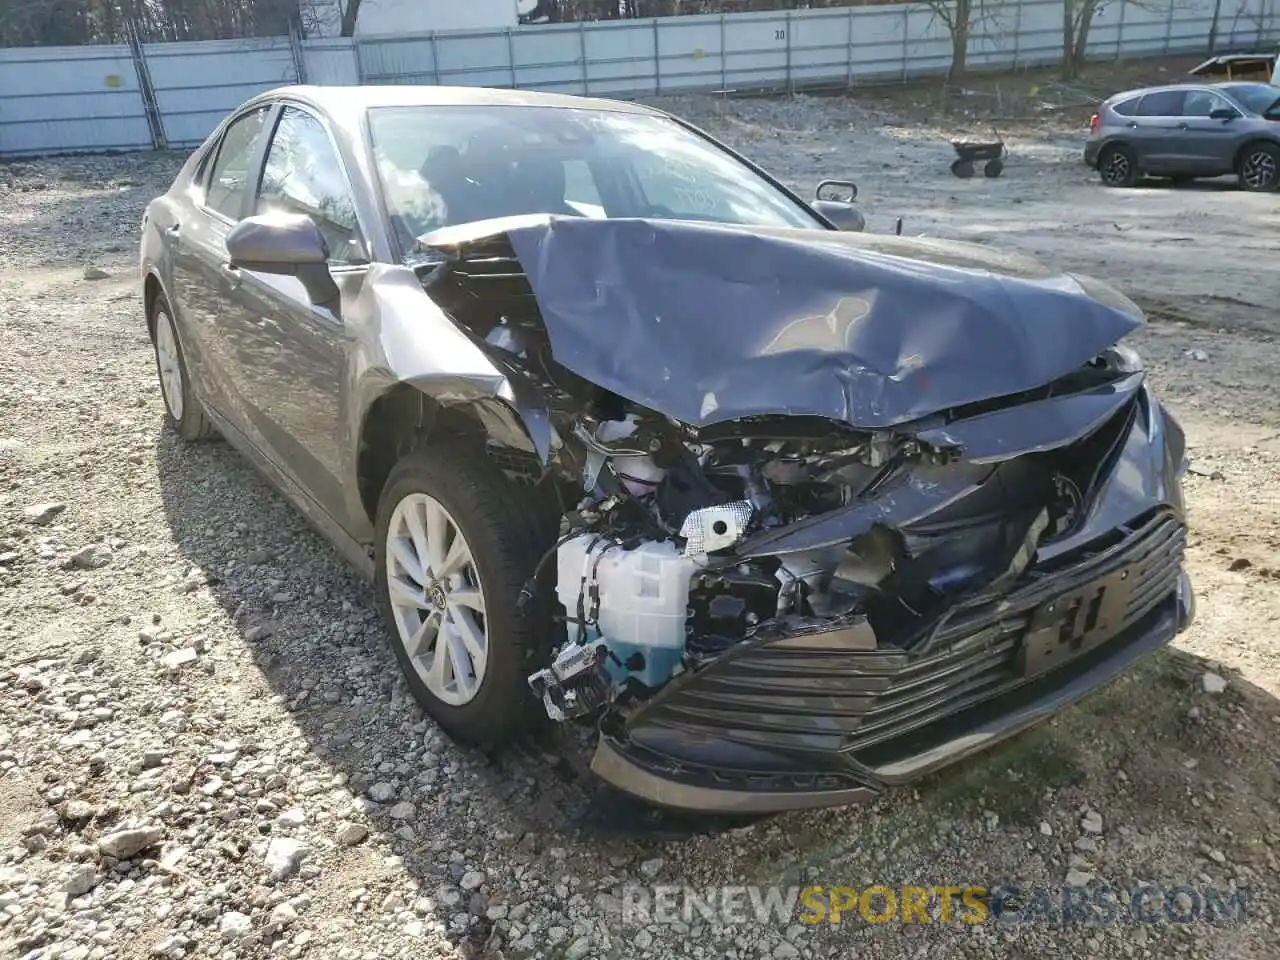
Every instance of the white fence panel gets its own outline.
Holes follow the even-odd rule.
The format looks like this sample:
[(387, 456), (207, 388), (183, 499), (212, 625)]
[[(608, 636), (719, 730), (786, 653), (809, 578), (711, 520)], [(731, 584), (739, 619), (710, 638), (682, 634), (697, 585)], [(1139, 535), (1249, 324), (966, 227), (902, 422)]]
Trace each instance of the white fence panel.
[[(545, 31), (514, 31), (506, 35), (509, 41), (508, 57), (512, 79), (498, 85), (551, 92), (575, 94), (585, 93), (590, 86), (583, 50), (587, 35), (586, 31), (577, 25), (556, 25)], [(612, 36), (621, 57), (626, 57), (628, 33), (614, 30)], [(624, 89), (634, 89), (634, 80), (625, 85)], [(607, 49), (602, 43), (597, 49)]]
[[(763, 12), (440, 32), (425, 34), (306, 40), (295, 46), (286, 38), (145, 45), (144, 60), (169, 145), (181, 147), (199, 143), (228, 111), (255, 93), (297, 80), (300, 67), (308, 82), (320, 84), (396, 83), (479, 85), (609, 96), (708, 90), (789, 89), (945, 74), (953, 59), (947, 25), (924, 3), (830, 9)], [(137, 67), (127, 46), (0, 50), (0, 155), (144, 148), (153, 144)], [(1271, 49), (1280, 37), (1280, 0), (1183, 0), (1157, 5), (1137, 0), (1110, 0), (1098, 9), (1087, 46), (1091, 59), (1205, 51), (1215, 8), (1219, 10), (1218, 48)], [(985, 0), (970, 38), (967, 62), (976, 70), (1058, 63), (1062, 54), (1062, 0)]]
[[(651, 89), (656, 73), (657, 41), (658, 32), (651, 23), (603, 22), (584, 32), (583, 38), (586, 54), (587, 83), (589, 92), (594, 95), (610, 95)], [(515, 34), (517, 47), (534, 34), (521, 31)], [(717, 46), (717, 59), (721, 55)]]
[(127, 46), (95, 46), (0, 49), (0, 155), (13, 156), (55, 153), (150, 149), (152, 140), (134, 63)]
[(143, 50), (170, 146), (192, 146), (201, 143), (228, 112), (254, 95), (276, 87), (298, 82), (290, 44), (286, 38), (254, 39), (154, 44), (144, 45)]
[(303, 43), (302, 56), (306, 82), (311, 84), (328, 85), (360, 85), (360, 68), (354, 42), (348, 38), (319, 38)]

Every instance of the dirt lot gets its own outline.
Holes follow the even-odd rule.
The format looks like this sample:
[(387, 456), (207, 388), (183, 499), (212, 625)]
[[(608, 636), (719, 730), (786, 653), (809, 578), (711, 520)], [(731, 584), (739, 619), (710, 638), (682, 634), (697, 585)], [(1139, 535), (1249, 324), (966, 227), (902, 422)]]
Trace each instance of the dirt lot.
[[(1271, 625), (1280, 620), (1280, 407), (1271, 390), (1280, 361), (1280, 197), (1239, 194), (1226, 186), (1103, 191), (1077, 160), (1088, 107), (1057, 107), (1157, 69), (1143, 64), (1061, 88), (1038, 76), (991, 80), (970, 91), (968, 116), (942, 120), (928, 87), (776, 100), (669, 99), (664, 105), (695, 118), (806, 194), (820, 177), (855, 178), (872, 229), (967, 238), (1016, 249), (1114, 281), (1149, 308), (1154, 323), (1138, 340), (1158, 387), (1187, 427), (1195, 466), (1188, 483), (1199, 622), (1169, 651), (1061, 718), (959, 769), (869, 807), (787, 816), (746, 826), (647, 820), (602, 798), (566, 768), (534, 753), (484, 757), (444, 741), (410, 702), (381, 636), (367, 590), (324, 543), (224, 444), (184, 448), (166, 434), (136, 287), (135, 245), (142, 204), (166, 186), (181, 158), (131, 155), (0, 165), (0, 954), (36, 958), (280, 955), (286, 957), (846, 957), (1262, 957), (1275, 955), (1280, 644)], [(1013, 885), (1117, 891), (1120, 919), (1136, 884), (1155, 884), (1141, 923), (1070, 923), (1030, 901), (1021, 922), (804, 925), (791, 918), (729, 923), (640, 921), (619, 909), (630, 885)], [(1002, 179), (951, 179), (947, 138), (993, 109), (1032, 118), (1002, 124), (1012, 155)], [(1176, 885), (1246, 892), (1246, 919), (1181, 923), (1202, 901)], [(693, 826), (713, 832), (658, 842)], [(604, 833), (623, 824), (642, 837)]]

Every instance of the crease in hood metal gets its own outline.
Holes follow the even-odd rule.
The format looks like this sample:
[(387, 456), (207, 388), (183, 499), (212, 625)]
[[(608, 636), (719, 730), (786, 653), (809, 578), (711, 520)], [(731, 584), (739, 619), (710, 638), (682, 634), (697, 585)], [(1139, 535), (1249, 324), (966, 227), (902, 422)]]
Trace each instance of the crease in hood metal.
[(447, 249), (505, 234), (530, 283), (557, 362), (597, 385), (695, 428), (750, 416), (813, 415), (868, 428), (893, 427), (946, 409), (1033, 390), (1075, 370), (1142, 325), (1142, 312), (1124, 296), (1096, 280), (1048, 272), (1029, 259), (1003, 256), (970, 244), (812, 230), (766, 229), (672, 221), (539, 217), (461, 225), (421, 238), (424, 247)]

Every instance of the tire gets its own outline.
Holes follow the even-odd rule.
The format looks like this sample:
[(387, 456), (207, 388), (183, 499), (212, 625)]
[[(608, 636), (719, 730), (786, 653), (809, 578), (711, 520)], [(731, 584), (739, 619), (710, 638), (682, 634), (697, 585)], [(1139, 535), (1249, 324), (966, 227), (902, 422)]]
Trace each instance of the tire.
[[(541, 522), (548, 513), (481, 453), (432, 446), (407, 453), (392, 469), (379, 501), (376, 524), (375, 577), (378, 604), (387, 626), (389, 642), (414, 696), (424, 710), (451, 738), (470, 745), (498, 748), (526, 734), (541, 712), (527, 683), (527, 676), (541, 666), (551, 646), (551, 609), (546, 600), (534, 601), (522, 611), (517, 607), (521, 591), (554, 538), (554, 526)], [(420, 553), (419, 542), (427, 546), (428, 561), (417, 568), (423, 583), (415, 583), (411, 565)], [(446, 534), (434, 553), (428, 544), (433, 529)], [(428, 513), (439, 509), (445, 526), (432, 525)], [(405, 591), (417, 587), (420, 600), (410, 602)], [(433, 563), (445, 576), (439, 578), (427, 570)]]
[(1248, 144), (1240, 154), (1238, 169), (1238, 177), (1241, 188), (1251, 192), (1267, 192), (1280, 189), (1280, 147), (1267, 143)]
[(214, 436), (215, 431), (193, 389), (185, 362), (185, 358), (172, 316), (172, 310), (163, 294), (158, 294), (151, 307), (149, 321), (155, 360), (167, 426), (182, 439), (189, 442), (198, 442)]
[(989, 161), (984, 165), (983, 172), (985, 177), (990, 178), (998, 178), (1003, 171), (1004, 165), (1002, 159), (994, 159)]
[(1135, 185), (1139, 175), (1136, 156), (1131, 148), (1122, 144), (1113, 144), (1104, 148), (1098, 158), (1097, 168), (1103, 184), (1110, 187), (1127, 188)]
[(957, 159), (951, 166), (951, 173), (958, 178), (967, 179), (973, 176), (975, 171), (973, 163), (968, 161)]

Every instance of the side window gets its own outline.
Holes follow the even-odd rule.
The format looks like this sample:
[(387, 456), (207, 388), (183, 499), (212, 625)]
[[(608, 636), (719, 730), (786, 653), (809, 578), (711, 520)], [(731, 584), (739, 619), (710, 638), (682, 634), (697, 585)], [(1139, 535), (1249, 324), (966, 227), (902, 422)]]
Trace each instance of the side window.
[(262, 107), (233, 121), (225, 131), (213, 163), (205, 198), (205, 206), (233, 220), (240, 219), (246, 194), (248, 189), (249, 167), (269, 109)]
[(1112, 109), (1116, 113), (1122, 116), (1133, 116), (1137, 114), (1139, 102), (1141, 98), (1131, 98), (1115, 105)]
[(1142, 99), (1139, 108), (1139, 115), (1146, 117), (1168, 117), (1181, 116), (1185, 94), (1184, 90), (1170, 90), (1146, 94)]
[(1188, 91), (1182, 112), (1184, 116), (1201, 117), (1208, 117), (1213, 110), (1224, 109), (1230, 109), (1239, 114), (1225, 99), (1208, 91)]
[(317, 226), (328, 244), (330, 264), (339, 265), (362, 261), (361, 246), (354, 204), (340, 160), (323, 125), (311, 115), (295, 107), (286, 107), (276, 128), (267, 157), (256, 203), (255, 213), (284, 212), (307, 214)]

